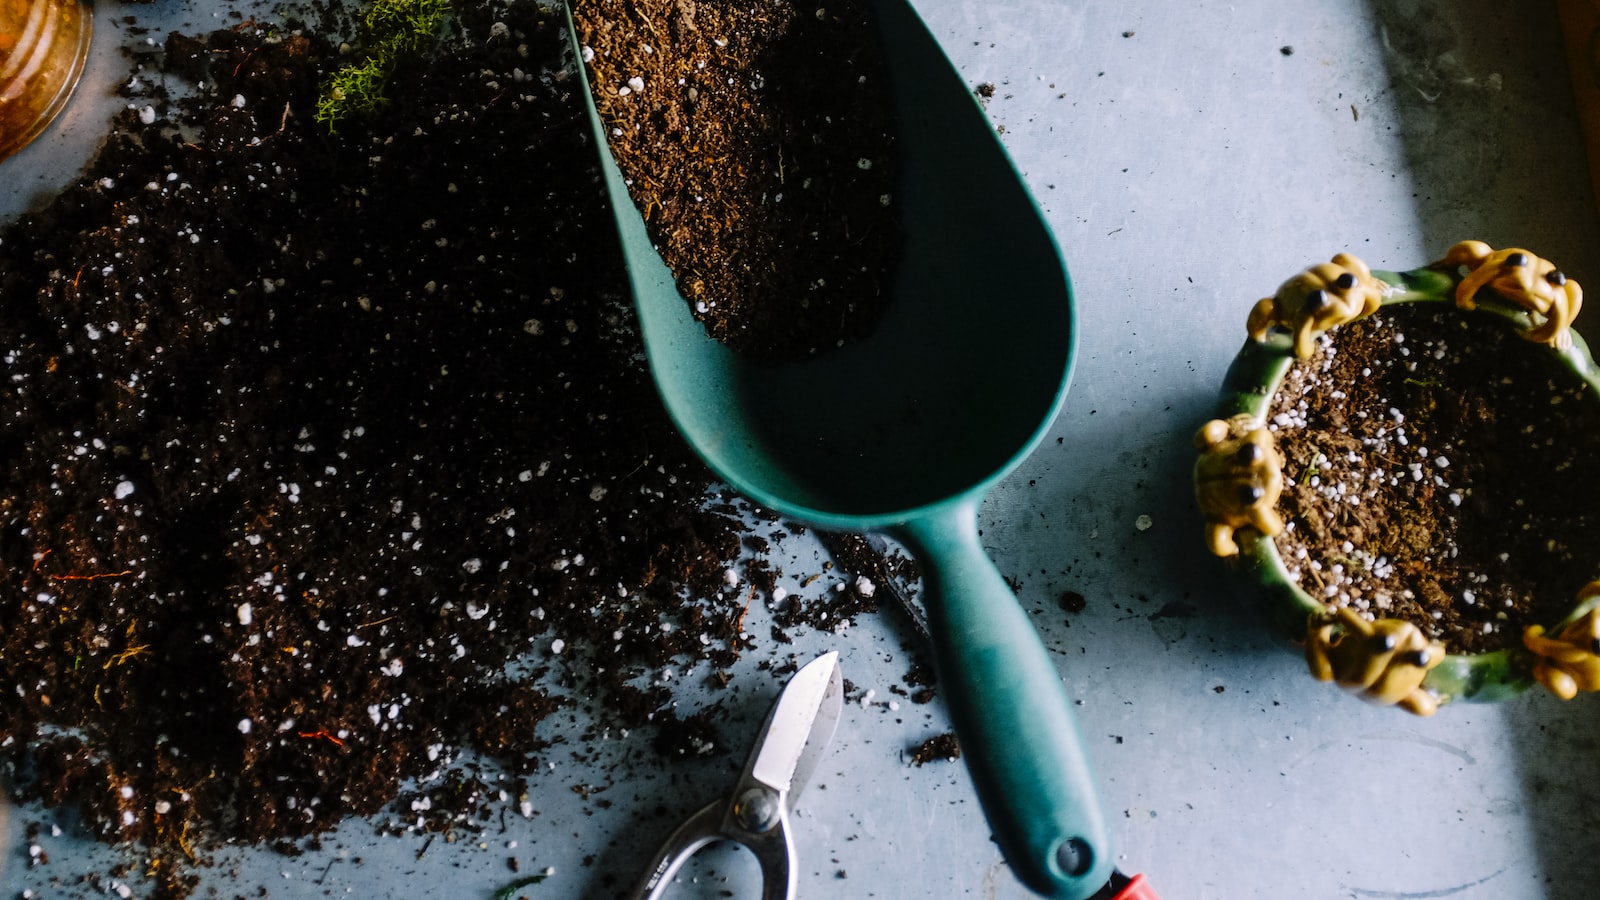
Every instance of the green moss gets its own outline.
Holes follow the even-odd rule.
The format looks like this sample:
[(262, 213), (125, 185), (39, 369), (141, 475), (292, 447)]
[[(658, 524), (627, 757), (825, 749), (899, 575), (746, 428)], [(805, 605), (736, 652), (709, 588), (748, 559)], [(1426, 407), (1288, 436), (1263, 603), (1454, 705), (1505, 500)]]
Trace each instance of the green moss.
[(314, 118), (334, 132), (340, 122), (349, 117), (366, 117), (375, 113), (387, 100), (385, 89), (390, 76), (401, 61), (424, 52), (435, 39), (450, 8), (450, 0), (376, 0), (363, 17), (365, 54), (361, 60), (343, 66), (324, 79), (320, 89)]

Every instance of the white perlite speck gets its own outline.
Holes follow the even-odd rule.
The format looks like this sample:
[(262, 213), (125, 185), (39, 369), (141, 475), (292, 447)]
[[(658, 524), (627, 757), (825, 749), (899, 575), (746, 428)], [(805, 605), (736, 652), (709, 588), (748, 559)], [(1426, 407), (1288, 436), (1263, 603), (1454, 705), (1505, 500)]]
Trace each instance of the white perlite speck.
[(118, 483), (114, 490), (114, 497), (119, 500), (125, 499), (133, 494), (135, 490), (134, 484), (128, 480), (123, 480)]
[(858, 595), (864, 598), (871, 598), (875, 592), (875, 585), (870, 579), (865, 576), (859, 576), (855, 583), (855, 589)]
[(239, 733), (246, 735), (250, 734), (253, 726), (252, 720), (248, 718), (244, 718), (239, 721), (237, 726)]
[(253, 612), (252, 605), (247, 602), (239, 605), (236, 610), (237, 620), (241, 626), (249, 626), (253, 620)]

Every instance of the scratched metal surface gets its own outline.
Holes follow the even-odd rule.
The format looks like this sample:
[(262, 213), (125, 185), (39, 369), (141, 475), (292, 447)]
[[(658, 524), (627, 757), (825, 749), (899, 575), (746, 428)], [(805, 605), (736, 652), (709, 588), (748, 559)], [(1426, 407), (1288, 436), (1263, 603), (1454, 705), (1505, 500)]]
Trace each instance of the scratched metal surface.
[[(1457, 706), (1427, 721), (1364, 705), (1310, 680), (1296, 654), (1273, 641), (1235, 602), (1217, 564), (1203, 553), (1188, 483), (1190, 433), (1204, 420), (1251, 303), (1297, 269), (1346, 249), (1385, 269), (1420, 265), (1463, 236), (1533, 247), (1583, 282), (1600, 283), (1600, 244), (1553, 11), (1542, 5), (1334, 0), (1090, 4), (1060, 0), (914, 0), (969, 81), (997, 85), (988, 110), (1066, 250), (1080, 305), (1080, 357), (1071, 395), (1050, 439), (983, 507), (984, 542), (1020, 590), (1074, 697), (1126, 872), (1145, 871), (1169, 900), (1300, 898), (1590, 898), (1600, 867), (1600, 792), (1593, 781), (1600, 736), (1593, 698), (1565, 704), (1535, 694), (1501, 706)], [(612, 741), (584, 762), (560, 760), (534, 784), (541, 810), (474, 844), (372, 838), (368, 823), (349, 822), (316, 854), (293, 858), (240, 848), (203, 873), (206, 890), (293, 898), (332, 895), (486, 897), (507, 881), (506, 856), (553, 875), (525, 892), (534, 897), (609, 898), (677, 819), (730, 784), (743, 751), (666, 769), (637, 737)], [(904, 622), (888, 614), (837, 635), (802, 636), (792, 653), (840, 649), (847, 677), (879, 700), (852, 706), (797, 815), (803, 896), (1019, 898), (958, 766), (910, 766), (903, 749), (949, 727), (938, 706), (891, 709), (881, 701), (906, 670)], [(219, 22), (168, 0), (149, 6), (100, 3), (101, 36), (83, 98), (43, 142), (0, 169), (0, 215), (8, 216), (71, 174), (117, 101), (106, 92), (124, 68), (111, 47), (123, 14), (157, 26)], [(24, 809), (11, 817), (0, 896), (54, 896), (76, 871), (105, 872), (110, 855), (75, 838), (70, 814)], [(749, 857), (712, 853), (673, 897), (755, 896)], [(749, 671), (726, 734), (750, 737), (778, 685)], [(43, 822), (50, 865), (30, 868), (20, 834), (25, 821)], [(1055, 599), (1070, 589), (1089, 603), (1068, 625)], [(817, 551), (794, 542), (802, 570)], [(573, 786), (605, 786), (585, 800)]]

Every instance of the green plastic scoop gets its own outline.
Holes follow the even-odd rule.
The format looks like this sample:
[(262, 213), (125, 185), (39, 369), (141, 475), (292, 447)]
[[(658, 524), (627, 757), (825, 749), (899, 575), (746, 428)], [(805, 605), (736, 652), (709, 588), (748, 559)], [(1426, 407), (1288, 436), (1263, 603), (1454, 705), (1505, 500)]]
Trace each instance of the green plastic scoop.
[[(924, 596), (940, 682), (980, 800), (1007, 861), (1024, 884), (1046, 896), (1083, 900), (1107, 885), (1114, 867), (1104, 821), (1061, 675), (980, 542), (976, 514), (983, 495), (1038, 444), (1060, 408), (1070, 375), (1074, 343), (1072, 296), (1058, 247), (976, 101), (921, 20), (904, 0), (875, 0), (898, 117), (905, 241), (890, 308), (869, 338), (803, 361), (781, 365), (742, 358), (706, 335), (657, 254), (609, 153), (600, 154), (632, 284), (650, 366), (666, 407), (683, 434), (718, 475), (751, 499), (783, 515), (824, 528), (888, 532), (912, 550), (925, 576)], [(587, 108), (599, 146), (607, 140), (586, 85)]]

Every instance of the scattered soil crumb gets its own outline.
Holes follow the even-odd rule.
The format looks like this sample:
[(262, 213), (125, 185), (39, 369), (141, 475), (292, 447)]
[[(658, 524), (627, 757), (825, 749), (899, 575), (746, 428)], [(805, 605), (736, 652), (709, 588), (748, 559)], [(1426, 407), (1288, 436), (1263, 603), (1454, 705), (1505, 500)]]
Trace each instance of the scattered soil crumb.
[(942, 761), (953, 762), (961, 758), (961, 750), (954, 733), (942, 733), (910, 748), (910, 759), (919, 767), (929, 763)]

